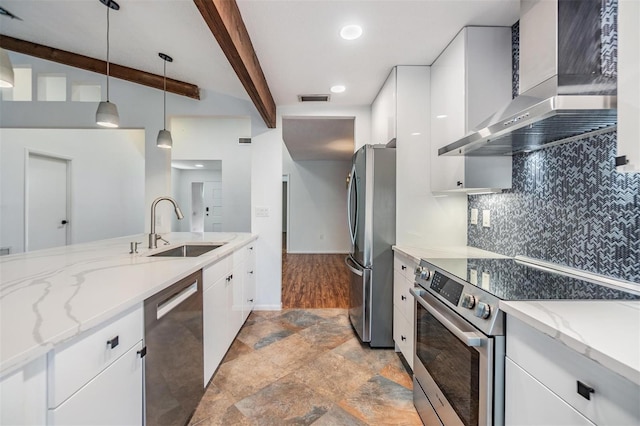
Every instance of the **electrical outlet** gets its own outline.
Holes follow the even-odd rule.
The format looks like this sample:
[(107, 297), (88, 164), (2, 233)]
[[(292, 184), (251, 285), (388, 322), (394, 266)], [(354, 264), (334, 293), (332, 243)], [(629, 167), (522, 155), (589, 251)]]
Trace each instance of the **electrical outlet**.
[(490, 210), (483, 210), (482, 219), (482, 226), (488, 228), (490, 227)]
[(255, 210), (255, 216), (258, 217), (269, 217), (269, 208), (267, 207), (256, 207)]
[(481, 286), (483, 289), (488, 291), (490, 288), (490, 273), (488, 272), (483, 272), (482, 275), (482, 281)]
[(478, 277), (477, 270), (475, 269), (470, 269), (469, 272), (469, 282), (472, 284), (477, 286)]
[(478, 209), (474, 209), (476, 208), (472, 209), (471, 208), (470, 223), (473, 225), (477, 225), (478, 223)]

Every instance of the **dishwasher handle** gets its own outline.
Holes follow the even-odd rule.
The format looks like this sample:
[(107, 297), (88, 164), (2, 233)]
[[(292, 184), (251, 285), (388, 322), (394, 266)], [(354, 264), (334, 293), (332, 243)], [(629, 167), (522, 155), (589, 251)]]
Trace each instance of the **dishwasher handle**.
[(167, 299), (157, 304), (156, 317), (157, 321), (162, 318), (187, 299), (198, 291), (198, 281), (195, 282), (178, 293), (173, 295)]

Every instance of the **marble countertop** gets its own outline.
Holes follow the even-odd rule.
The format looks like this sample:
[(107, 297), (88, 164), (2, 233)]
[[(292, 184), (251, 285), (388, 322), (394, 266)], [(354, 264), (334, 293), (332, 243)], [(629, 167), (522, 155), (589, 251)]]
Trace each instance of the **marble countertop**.
[(640, 301), (567, 301), (553, 300), (551, 301), (530, 301), (500, 302), (500, 308), (508, 314), (521, 320), (540, 331), (562, 342), (570, 348), (639, 385), (640, 385)]
[[(152, 250), (146, 249), (147, 234), (142, 234), (0, 257), (0, 375), (4, 375), (47, 353), (54, 346), (102, 323), (141, 302), (150, 296), (180, 279), (212, 263), (254, 240), (258, 237), (249, 233), (168, 233), (163, 235), (172, 245)], [(225, 243), (223, 247), (193, 258), (147, 257), (149, 255), (187, 242), (200, 243)], [(137, 254), (129, 254), (130, 241), (142, 241)]]

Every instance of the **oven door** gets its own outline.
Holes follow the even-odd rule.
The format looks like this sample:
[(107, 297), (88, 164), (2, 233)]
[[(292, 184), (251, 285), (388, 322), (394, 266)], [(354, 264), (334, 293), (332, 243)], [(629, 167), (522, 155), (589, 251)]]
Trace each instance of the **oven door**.
[[(411, 292), (416, 300), (416, 333), (414, 367), (414, 374), (419, 386), (414, 389), (414, 400), (420, 402), (418, 411), (424, 422), (433, 422), (435, 414), (444, 426), (463, 425), (467, 426), (492, 425), (494, 421), (493, 414), (494, 339), (486, 336), (425, 290), (415, 287)], [(430, 404), (425, 404), (425, 395)]]

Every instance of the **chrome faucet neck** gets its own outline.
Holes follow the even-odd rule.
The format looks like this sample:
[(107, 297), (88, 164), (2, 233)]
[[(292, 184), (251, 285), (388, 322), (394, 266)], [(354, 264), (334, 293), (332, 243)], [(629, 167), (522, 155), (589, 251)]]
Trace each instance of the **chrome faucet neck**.
[(157, 235), (155, 231), (156, 227), (156, 207), (158, 203), (165, 200), (170, 202), (173, 206), (178, 220), (180, 220), (184, 217), (180, 208), (177, 203), (173, 198), (166, 196), (162, 196), (157, 198), (152, 202), (151, 209), (151, 218), (149, 240), (149, 248), (152, 249), (157, 248), (157, 240), (161, 238), (161, 236)]

